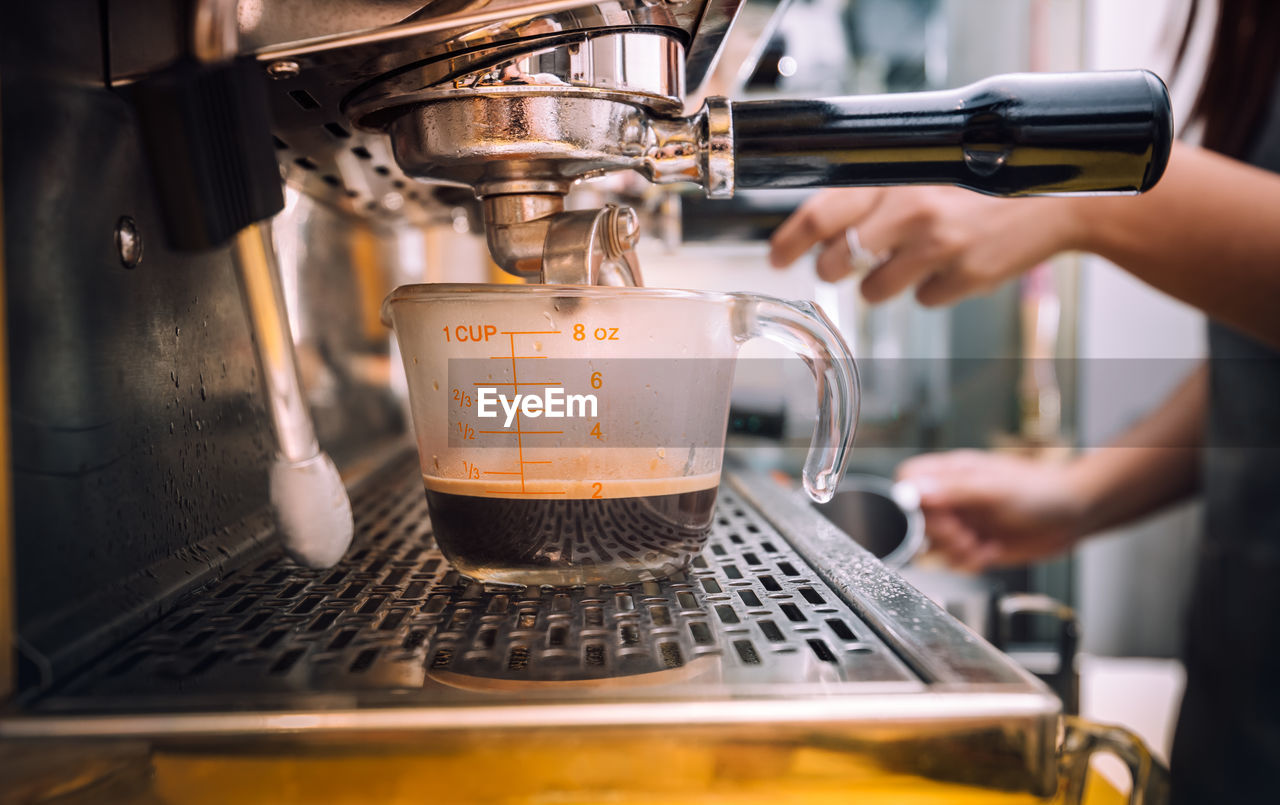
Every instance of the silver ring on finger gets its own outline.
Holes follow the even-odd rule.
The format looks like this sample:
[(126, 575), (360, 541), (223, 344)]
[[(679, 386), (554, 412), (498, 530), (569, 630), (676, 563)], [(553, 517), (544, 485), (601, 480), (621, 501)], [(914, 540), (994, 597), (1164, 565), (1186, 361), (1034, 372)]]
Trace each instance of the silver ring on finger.
[(888, 260), (888, 255), (883, 253), (878, 254), (864, 247), (855, 227), (850, 227), (845, 230), (845, 238), (850, 254), (850, 265), (854, 276), (863, 276), (877, 269)]

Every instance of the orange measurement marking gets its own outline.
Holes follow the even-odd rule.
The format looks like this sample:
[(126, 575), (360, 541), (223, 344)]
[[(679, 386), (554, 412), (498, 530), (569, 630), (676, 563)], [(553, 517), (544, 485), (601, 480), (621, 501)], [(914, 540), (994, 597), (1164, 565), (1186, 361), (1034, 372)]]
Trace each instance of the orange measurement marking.
[[(520, 480), (520, 493), (497, 490), (487, 490), (487, 494), (506, 495), (514, 494), (545, 495), (568, 494), (564, 491), (538, 492), (530, 492), (526, 490), (526, 479), (524, 471), (525, 464), (551, 464), (551, 461), (526, 461), (523, 457), (523, 436), (527, 434), (532, 435), (562, 435), (564, 431), (523, 431), (521, 413), (518, 408), (515, 413), (515, 428), (514, 433), (517, 437), (518, 463), (518, 472), (510, 471), (485, 471), (486, 475), (497, 475), (518, 476)], [(518, 378), (517, 360), (548, 359), (547, 355), (520, 356), (516, 354), (514, 339), (516, 335), (551, 335), (560, 334), (559, 329), (545, 331), (500, 331), (508, 337), (510, 352), (507, 356), (495, 355), (488, 357), (494, 360), (510, 360), (512, 370), (512, 382), (474, 382), (475, 386), (509, 386), (517, 393), (521, 384)], [(524, 382), (525, 386), (563, 386), (561, 381)], [(505, 430), (482, 430), (475, 433), (490, 435), (506, 434), (510, 435), (513, 431)]]
[(526, 491), (522, 490), (517, 492), (513, 490), (485, 490), (486, 494), (493, 494), (505, 496), (510, 495), (560, 495), (567, 494), (567, 490), (543, 491)]
[[(525, 491), (525, 435), (520, 432), (520, 411), (517, 407), (516, 414), (516, 455), (521, 461), (515, 466), (520, 467), (520, 491)], [(511, 389), (513, 394), (521, 389), (517, 385), (521, 381), (516, 375), (516, 333), (507, 333), (508, 342), (511, 343)]]

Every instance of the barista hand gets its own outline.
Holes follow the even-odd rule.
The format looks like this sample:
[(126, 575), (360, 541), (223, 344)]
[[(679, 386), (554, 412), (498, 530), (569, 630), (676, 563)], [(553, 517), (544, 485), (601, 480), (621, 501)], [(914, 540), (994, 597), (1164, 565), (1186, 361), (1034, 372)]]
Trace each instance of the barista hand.
[(1060, 554), (1086, 534), (1086, 494), (1076, 481), (1074, 465), (998, 454), (966, 450), (917, 456), (900, 465), (898, 477), (913, 482), (919, 490), (926, 519), (925, 529), (932, 546), (952, 565), (974, 572), (993, 566), (1018, 565)]
[(1002, 282), (1037, 265), (1054, 254), (1073, 247), (1077, 228), (1071, 207), (1054, 198), (1020, 199), (994, 198), (963, 189), (938, 187), (828, 189), (811, 196), (772, 236), (771, 261), (775, 267), (786, 267), (819, 243), (823, 247), (816, 264), (819, 277), (834, 282), (853, 270), (845, 230), (855, 228), (862, 247), (884, 261), (861, 281), (862, 295), (872, 303), (882, 302), (915, 285), (918, 301), (928, 306), (948, 304), (968, 295), (989, 291)]
[(1207, 420), (1208, 370), (1205, 364), (1189, 375), (1160, 406), (1109, 446), (1089, 451), (1065, 463), (968, 450), (922, 455), (903, 462), (897, 475), (917, 486), (926, 520), (926, 532), (935, 548), (951, 563), (973, 571), (996, 565), (1020, 564), (1062, 553), (1082, 538), (1130, 522), (1190, 496), (1198, 488), (1204, 424)]
[(820, 277), (832, 281), (850, 273), (850, 255), (844, 232), (854, 226), (863, 249), (885, 260), (862, 281), (862, 293), (869, 301), (880, 302), (914, 285), (921, 304), (939, 305), (991, 288), (1063, 250), (1092, 251), (1126, 269), (1137, 278), (1280, 350), (1280, 317), (1276, 316), (1274, 300), (1280, 297), (1280, 231), (1274, 210), (1280, 209), (1280, 176), (1193, 146), (1175, 143), (1167, 172), (1154, 189), (1140, 196), (999, 199), (956, 188), (932, 187), (859, 188), (824, 191), (811, 197), (773, 236), (771, 260), (775, 266), (787, 266), (815, 245), (824, 247), (817, 264)]

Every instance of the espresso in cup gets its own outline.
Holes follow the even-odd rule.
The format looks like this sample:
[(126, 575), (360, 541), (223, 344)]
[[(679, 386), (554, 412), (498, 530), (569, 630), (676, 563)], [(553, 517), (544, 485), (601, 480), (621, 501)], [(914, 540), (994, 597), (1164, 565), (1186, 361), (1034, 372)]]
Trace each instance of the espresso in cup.
[(459, 571), (469, 577), (493, 582), (540, 585), (626, 584), (640, 580), (664, 578), (684, 568), (704, 547), (712, 524), (719, 473), (701, 476), (595, 482), (579, 480), (518, 480), (490, 481), (423, 476), (436, 543)]

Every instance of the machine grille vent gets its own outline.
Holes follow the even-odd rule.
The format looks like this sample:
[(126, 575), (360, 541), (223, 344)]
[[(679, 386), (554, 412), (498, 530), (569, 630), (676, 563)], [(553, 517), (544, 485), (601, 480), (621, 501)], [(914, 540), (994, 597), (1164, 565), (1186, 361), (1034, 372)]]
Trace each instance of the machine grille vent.
[(274, 121), (273, 137), (282, 173), (288, 184), (332, 207), (363, 217), (423, 224), (441, 216), (448, 220), (447, 209), (433, 202), (432, 186), (415, 181), (400, 171), (384, 135), (354, 130), (341, 112), (341, 90), (327, 80), (323, 71), (314, 68), (302, 71), (299, 76), (273, 79), (267, 82)]

